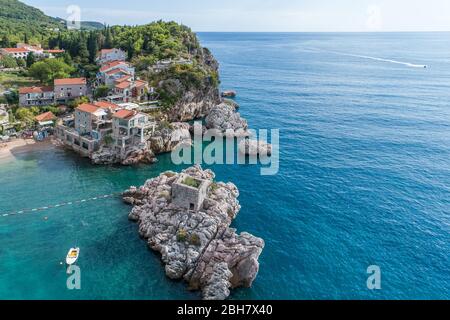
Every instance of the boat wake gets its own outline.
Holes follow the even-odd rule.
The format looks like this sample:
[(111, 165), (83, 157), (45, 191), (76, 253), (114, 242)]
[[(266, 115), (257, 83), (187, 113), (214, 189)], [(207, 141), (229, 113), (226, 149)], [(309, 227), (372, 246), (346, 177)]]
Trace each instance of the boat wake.
[(376, 61), (385, 62), (402, 65), (414, 68), (427, 68), (427, 65), (415, 64), (407, 62), (398, 61), (394, 60), (381, 58), (368, 56), (361, 55), (345, 54), (341, 54), (344, 55), (355, 57), (372, 60)]
[(384, 62), (402, 65), (413, 68), (428, 68), (428, 66), (426, 65), (420, 64), (416, 64), (389, 59), (382, 58), (363, 55), (359, 55), (347, 53), (338, 52), (334, 51), (328, 51), (317, 49), (318, 50), (324, 52), (330, 53), (343, 56), (355, 57), (358, 58), (371, 60), (375, 61)]

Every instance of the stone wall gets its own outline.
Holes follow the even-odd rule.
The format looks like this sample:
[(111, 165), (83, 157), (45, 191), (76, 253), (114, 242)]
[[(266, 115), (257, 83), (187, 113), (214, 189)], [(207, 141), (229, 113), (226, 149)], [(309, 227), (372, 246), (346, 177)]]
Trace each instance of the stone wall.
[(182, 174), (178, 180), (173, 184), (172, 191), (172, 201), (175, 206), (186, 209), (196, 211), (200, 210), (203, 206), (203, 202), (206, 197), (210, 181), (195, 179), (201, 185), (197, 188), (185, 185), (183, 182), (189, 176)]

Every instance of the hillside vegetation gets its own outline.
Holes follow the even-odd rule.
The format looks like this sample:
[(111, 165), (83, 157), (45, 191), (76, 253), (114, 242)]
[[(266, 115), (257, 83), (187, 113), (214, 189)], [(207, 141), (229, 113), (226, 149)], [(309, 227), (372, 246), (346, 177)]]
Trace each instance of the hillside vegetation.
[(64, 24), (60, 23), (57, 19), (48, 16), (38, 9), (27, 5), (16, 0), (0, 0), (0, 39), (8, 38), (9, 42), (22, 42), (26, 40), (31, 43), (39, 43), (49, 35), (54, 29), (64, 28)]

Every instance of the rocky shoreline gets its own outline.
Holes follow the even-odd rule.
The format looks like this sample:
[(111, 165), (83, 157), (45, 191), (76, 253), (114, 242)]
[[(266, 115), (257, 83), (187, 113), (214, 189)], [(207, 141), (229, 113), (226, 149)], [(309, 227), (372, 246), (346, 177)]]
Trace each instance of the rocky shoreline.
[[(203, 299), (208, 300), (222, 300), (228, 297), (231, 289), (239, 287), (250, 287), (255, 279), (259, 269), (258, 259), (264, 247), (264, 241), (246, 232), (239, 234), (230, 226), (241, 208), (238, 201), (239, 191), (233, 183), (214, 182), (215, 174), (210, 170), (204, 170), (199, 166), (193, 166), (179, 173), (167, 172), (147, 181), (142, 187), (132, 187), (123, 193), (123, 200), (134, 207), (128, 217), (139, 224), (139, 233), (147, 241), (150, 248), (160, 253), (168, 277), (175, 280), (183, 280), (187, 282), (190, 290), (201, 290)], [(198, 209), (183, 207), (183, 202), (193, 189), (180, 183), (185, 178), (201, 181), (197, 192), (202, 197)], [(207, 186), (204, 196), (201, 192), (203, 185)]]

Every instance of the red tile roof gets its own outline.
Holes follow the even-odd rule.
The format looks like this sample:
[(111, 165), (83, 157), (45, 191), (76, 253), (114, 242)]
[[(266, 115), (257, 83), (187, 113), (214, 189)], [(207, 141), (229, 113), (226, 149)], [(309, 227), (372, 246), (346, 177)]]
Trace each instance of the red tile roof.
[(148, 85), (149, 84), (145, 81), (141, 80), (135, 80), (135, 83), (136, 87), (140, 87)]
[(56, 118), (56, 116), (50, 111), (48, 112), (46, 112), (35, 117), (35, 120), (39, 122), (50, 121), (55, 120)]
[(100, 51), (102, 55), (103, 54), (104, 54), (112, 52), (117, 49), (114, 48), (112, 49), (103, 49)]
[(86, 78), (67, 78), (63, 79), (56, 79), (54, 80), (54, 84), (55, 86), (60, 85), (86, 85)]
[(116, 61), (113, 61), (106, 63), (100, 68), (100, 72), (104, 72), (108, 70), (117, 66), (122, 65), (129, 66), (129, 65), (127, 62), (123, 61), (114, 60)]
[(111, 75), (121, 72), (125, 74), (129, 75), (129, 72), (126, 71), (120, 68), (116, 69), (114, 69), (107, 72), (106, 73), (107, 75)]
[(43, 50), (47, 53), (64, 53), (65, 51), (66, 50), (54, 49), (50, 49), (48, 50)]
[(113, 117), (123, 119), (127, 119), (133, 117), (136, 113), (136, 111), (131, 110), (127, 110), (123, 109), (121, 110), (120, 110), (113, 115)]
[(107, 108), (112, 108), (110, 109), (114, 110), (120, 107), (119, 106), (113, 103), (104, 101), (97, 101), (99, 102), (94, 102), (94, 105), (98, 107), (106, 109)]
[(3, 48), (1, 49), (9, 53), (22, 53), (29, 52), (29, 50), (25, 48)]
[(129, 75), (127, 75), (120, 78), (115, 80), (116, 85), (117, 84), (130, 79), (132, 77)]
[(126, 81), (122, 81), (124, 82), (121, 82), (115, 85), (116, 88), (121, 89), (125, 89), (130, 87), (131, 83), (132, 82)]
[(75, 109), (77, 110), (89, 113), (93, 113), (100, 109), (98, 106), (92, 104), (86, 103), (80, 105)]
[(23, 87), (19, 88), (19, 94), (38, 93), (51, 92), (53, 91), (53, 87), (40, 87), (34, 86), (32, 87)]

